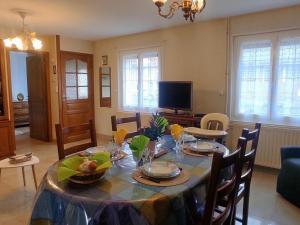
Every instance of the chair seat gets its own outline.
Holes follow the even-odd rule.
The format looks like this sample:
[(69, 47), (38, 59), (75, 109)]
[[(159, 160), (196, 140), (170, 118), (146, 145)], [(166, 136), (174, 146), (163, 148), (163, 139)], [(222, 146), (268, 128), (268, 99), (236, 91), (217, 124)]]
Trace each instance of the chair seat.
[(282, 168), (278, 177), (277, 186), (277, 192), (279, 193), (288, 200), (299, 207), (300, 207), (300, 158), (290, 158), (283, 161)]

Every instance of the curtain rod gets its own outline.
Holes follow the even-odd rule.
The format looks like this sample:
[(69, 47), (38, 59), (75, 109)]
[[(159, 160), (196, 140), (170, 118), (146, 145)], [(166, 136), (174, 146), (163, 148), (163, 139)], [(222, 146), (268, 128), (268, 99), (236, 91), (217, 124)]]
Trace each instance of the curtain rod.
[(243, 34), (244, 33), (238, 34), (233, 34), (230, 36), (235, 37), (239, 37), (253, 35), (268, 34), (280, 32), (289, 31), (293, 31), (300, 30), (300, 27), (293, 27), (293, 28), (277, 29), (268, 31), (260, 32), (245, 33)]

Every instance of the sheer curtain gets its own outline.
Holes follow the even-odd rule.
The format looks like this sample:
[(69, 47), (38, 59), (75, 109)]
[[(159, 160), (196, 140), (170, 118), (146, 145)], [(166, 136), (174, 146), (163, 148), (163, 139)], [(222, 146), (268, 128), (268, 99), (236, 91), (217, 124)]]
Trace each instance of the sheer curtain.
[(278, 48), (278, 63), (276, 69), (276, 81), (275, 98), (275, 102), (273, 110), (274, 119), (279, 120), (285, 122), (296, 122), (300, 120), (300, 37), (293, 38), (287, 38), (279, 40)]
[(235, 109), (234, 114), (236, 118), (250, 120), (255, 118), (264, 119), (268, 117), (270, 110), (270, 105), (272, 77), (272, 42), (269, 40), (258, 40), (260, 41), (248, 42), (242, 42), (239, 47), (239, 54), (237, 73), (236, 92), (235, 90), (236, 96)]
[(158, 83), (160, 79), (161, 68), (160, 61), (160, 57), (159, 50), (143, 49), (145, 50), (138, 50), (133, 53), (132, 52), (124, 53), (120, 57), (122, 62), (121, 63), (122, 67), (120, 69), (120, 85), (122, 89), (122, 96), (119, 96), (121, 100), (121, 110), (130, 111), (136, 111), (153, 112), (157, 110), (158, 106)]
[(122, 84), (123, 82), (122, 88), (123, 92), (122, 101), (122, 105), (123, 109), (129, 111), (133, 110), (137, 110), (139, 105), (139, 91), (138, 93), (139, 87), (139, 62), (138, 55), (136, 54), (127, 54), (129, 55), (124, 55), (122, 58), (123, 63), (122, 64)]
[(232, 120), (247, 121), (258, 121), (275, 124), (300, 125), (300, 31), (298, 32), (277, 32), (264, 37), (259, 35), (255, 35), (244, 37), (238, 37), (234, 39), (235, 44), (234, 55), (235, 74), (232, 80), (231, 113)]

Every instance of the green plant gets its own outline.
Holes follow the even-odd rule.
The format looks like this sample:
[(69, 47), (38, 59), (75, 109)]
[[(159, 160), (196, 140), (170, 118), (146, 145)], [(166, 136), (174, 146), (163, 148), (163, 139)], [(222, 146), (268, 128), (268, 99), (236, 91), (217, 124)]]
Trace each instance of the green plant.
[(150, 138), (151, 141), (155, 141), (164, 134), (168, 125), (168, 121), (157, 113), (155, 114), (153, 114), (151, 119), (149, 123), (150, 126), (144, 129), (144, 135), (149, 138)]

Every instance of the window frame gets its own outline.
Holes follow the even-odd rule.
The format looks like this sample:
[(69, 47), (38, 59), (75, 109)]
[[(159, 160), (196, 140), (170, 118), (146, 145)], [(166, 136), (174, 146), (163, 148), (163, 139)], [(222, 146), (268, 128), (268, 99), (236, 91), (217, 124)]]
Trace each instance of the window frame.
[[(233, 36), (232, 41), (232, 52), (231, 56), (232, 60), (231, 66), (232, 70), (231, 77), (229, 84), (229, 111), (230, 117), (232, 121), (251, 122), (255, 122), (260, 121), (268, 124), (283, 125), (293, 125), (300, 126), (300, 120), (293, 117), (285, 116), (287, 117), (276, 117), (275, 111), (276, 109), (276, 95), (278, 84), (278, 78), (279, 80), (278, 71), (279, 63), (280, 41), (287, 38), (293, 38), (300, 37), (300, 30), (294, 30), (292, 31), (281, 31), (271, 32), (263, 34), (257, 34), (241, 35)], [(254, 41), (261, 41), (263, 40), (270, 40), (272, 44), (271, 47), (271, 71), (270, 92), (269, 111), (266, 117), (259, 115), (250, 114), (252, 115), (242, 115), (237, 113), (238, 109), (238, 94), (239, 76), (239, 67), (241, 48), (242, 43)]]
[[(143, 79), (141, 79), (142, 73), (142, 63), (140, 63), (146, 54), (157, 53), (158, 57), (158, 64), (159, 62), (158, 70), (159, 74), (158, 75), (158, 82), (162, 80), (163, 76), (162, 74), (163, 68), (162, 52), (162, 48), (159, 46), (151, 46), (153, 47), (148, 47), (135, 49), (123, 50), (119, 51), (118, 70), (118, 81), (118, 91), (119, 89), (118, 98), (118, 111), (123, 112), (135, 112), (137, 111), (146, 113), (150, 113), (155, 112), (158, 108), (145, 107), (142, 107), (141, 104), (142, 93), (141, 92)], [(132, 55), (137, 55), (138, 63), (138, 106), (136, 107), (124, 106), (124, 88), (123, 84), (124, 79), (123, 68), (123, 59), (125, 56), (129, 56)]]

